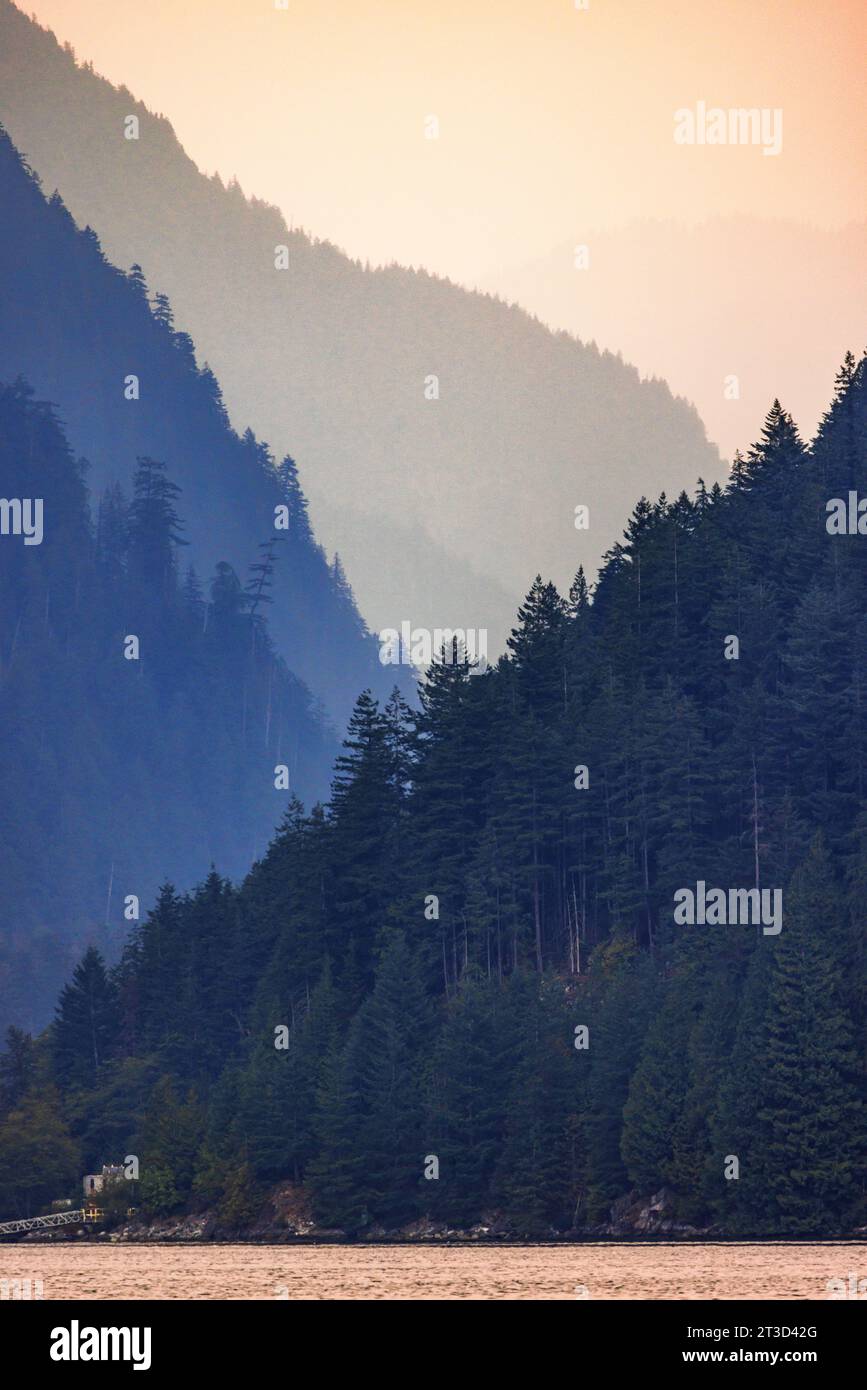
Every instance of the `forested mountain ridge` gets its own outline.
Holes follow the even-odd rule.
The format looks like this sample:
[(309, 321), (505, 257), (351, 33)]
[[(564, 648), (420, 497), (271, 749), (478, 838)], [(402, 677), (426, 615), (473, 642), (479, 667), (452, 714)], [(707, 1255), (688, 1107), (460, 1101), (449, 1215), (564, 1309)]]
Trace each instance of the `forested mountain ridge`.
[[(190, 896), (166, 886), (111, 975), (91, 951), (60, 998), (55, 1026), (38, 1044), (10, 1037), (0, 1147), (8, 1173), (32, 1129), (52, 1135), (50, 1169), (0, 1191), (5, 1207), (47, 1200), (59, 1180), (58, 1153), (90, 1165), (130, 1152), (141, 1159), (141, 1206), (155, 1215), (210, 1203), (230, 1228), (251, 1220), (269, 1183), (303, 1181), (320, 1224), (355, 1233), (395, 1229), (424, 1215), (453, 1228), (499, 1217), (501, 1230), (538, 1235), (593, 1227), (621, 1197), (667, 1189), (679, 1221), (728, 1233), (833, 1235), (867, 1222), (865, 882), (867, 878), (867, 536), (858, 533), (858, 488), (867, 474), (867, 360), (845, 359), (830, 409), (809, 448), (776, 402), (757, 445), (735, 463), (729, 486), (638, 504), (591, 592), (579, 572), (567, 598), (538, 578), (520, 609), (506, 657), (484, 676), (448, 659), (433, 665), (414, 716), (396, 695), (383, 709), (368, 692), (359, 697), (326, 810), (290, 807), (267, 853), (237, 889), (215, 872)], [(757, 923), (680, 925), (673, 904), (697, 886), (783, 892), (782, 930), (768, 933)]]
[[(673, 220), (639, 220), (615, 229), (589, 228), (582, 234), (593, 262), (590, 273), (574, 272), (575, 245), (564, 242), (530, 263), (499, 272), (484, 288), (497, 287), (504, 298), (517, 301), (554, 330), (562, 329), (620, 352), (643, 373), (664, 378), (674, 392), (695, 402), (710, 437), (727, 458), (757, 431), (772, 394), (780, 395), (803, 430), (813, 433), (825, 407), (832, 377), (828, 366), (841, 358), (848, 344), (858, 341), (867, 315), (867, 222), (857, 222), (831, 229), (776, 216), (773, 200), (768, 200), (764, 217), (733, 214), (687, 225)], [(800, 333), (783, 337), (777, 328), (797, 302)], [(750, 333), (743, 332), (745, 305), (749, 310)]]
[(86, 942), (95, 940), (115, 960), (131, 920), (150, 904), (168, 863), (176, 880), (190, 886), (216, 859), (232, 874), (240, 875), (267, 839), (290, 793), (275, 786), (275, 767), (283, 764), (289, 786), (314, 798), (325, 788), (337, 741), (308, 692), (274, 650), (263, 620), (280, 566), (294, 564), (298, 550), (289, 535), (265, 545), (241, 576), (225, 560), (200, 578), (190, 566), (184, 537), (186, 500), (160, 462), (140, 457), (128, 495), (115, 484), (89, 506), (86, 465), (75, 459), (52, 409), (21, 381), (0, 387), (0, 469), (4, 498), (40, 500), (42, 538), (32, 546), (11, 530), (0, 537), (0, 711), (4, 744), (0, 764), (0, 995), (3, 1021), (42, 1028), (61, 984)]
[(189, 561), (205, 576), (222, 560), (242, 574), (256, 560), (260, 544), (275, 535), (275, 508), (288, 503), (298, 512), (282, 564), (276, 568), (269, 624), (278, 651), (342, 727), (360, 685), (368, 684), (387, 692), (374, 638), (366, 632), (340, 562), (330, 563), (313, 537), (294, 462), (288, 455), (277, 469), (268, 448), (248, 429), (241, 438), (230, 427), (217, 380), (208, 366), (198, 364), (190, 335), (176, 329), (167, 297), (148, 288), (139, 266), (125, 273), (108, 262), (92, 229), (79, 230), (58, 196), (46, 199), (35, 176), (0, 127), (0, 199), (3, 209), (3, 235), (0, 244), (0, 294), (4, 313), (0, 330), (0, 381), (24, 376), (39, 397), (56, 403), (73, 450), (88, 458), (88, 484), (95, 496), (115, 482), (129, 492), (137, 457), (148, 456), (165, 463), (172, 480), (182, 489)]
[[(123, 88), (114, 88), (7, 0), (0, 0), (0, 118), (49, 191), (56, 187), (79, 224), (95, 226), (110, 258), (120, 265), (141, 264), (152, 288), (168, 293), (177, 314), (220, 379), (230, 414), (297, 458), (318, 538), (342, 556), (366, 621), (378, 630), (408, 621), (428, 627), (489, 628), (492, 651), (501, 651), (516, 604), (537, 567), (531, 535), (559, 584), (567, 586), (578, 562), (594, 573), (603, 552), (619, 535), (623, 513), (641, 491), (680, 490), (701, 473), (709, 479), (723, 471), (696, 412), (658, 380), (645, 381), (617, 356), (549, 329), (520, 310), (415, 269), (395, 266), (371, 270), (286, 222), (280, 212), (199, 171), (180, 146), (171, 125)], [(66, 383), (33, 378), (37, 389), (70, 411), (61, 390)], [(578, 505), (591, 507), (590, 529), (576, 531), (573, 516)], [(138, 139), (124, 138), (129, 118), (138, 121)]]

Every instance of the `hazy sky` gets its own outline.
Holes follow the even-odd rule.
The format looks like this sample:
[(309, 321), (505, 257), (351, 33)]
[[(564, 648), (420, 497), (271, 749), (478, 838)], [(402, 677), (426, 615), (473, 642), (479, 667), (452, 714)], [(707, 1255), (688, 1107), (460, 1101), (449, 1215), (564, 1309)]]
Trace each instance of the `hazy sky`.
[[(24, 7), (105, 75), (169, 117), (185, 149), (205, 171), (237, 176), (245, 190), (278, 204), (295, 223), (365, 259), (420, 264), (468, 283), (545, 252), (557, 243), (640, 216), (699, 220), (716, 213), (747, 212), (835, 226), (867, 215), (867, 88), (860, 70), (867, 43), (867, 4), (859, 0), (593, 0), (585, 12), (569, 0), (294, 0), (283, 11), (271, 0), (25, 0)], [(702, 100), (710, 106), (783, 108), (783, 153), (768, 158), (758, 147), (686, 147), (675, 144), (673, 112)], [(439, 139), (425, 139), (425, 119), (439, 118)]]

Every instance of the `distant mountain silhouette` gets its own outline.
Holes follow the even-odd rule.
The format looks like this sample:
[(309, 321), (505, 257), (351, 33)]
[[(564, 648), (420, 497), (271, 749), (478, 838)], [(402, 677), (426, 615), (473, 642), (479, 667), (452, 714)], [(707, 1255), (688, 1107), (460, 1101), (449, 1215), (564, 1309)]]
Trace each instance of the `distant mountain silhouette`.
[[(339, 714), (347, 693), (367, 684), (389, 689), (398, 671), (380, 665), (376, 642), (365, 631), (338, 559), (330, 564), (314, 540), (291, 460), (276, 468), (251, 433), (241, 439), (228, 425), (215, 377), (196, 363), (190, 339), (172, 328), (165, 300), (150, 308), (140, 273), (123, 274), (107, 262), (92, 231), (79, 231), (58, 196), (47, 201), (6, 134), (0, 128), (0, 198), (5, 218), (0, 246), (0, 491), (6, 500), (0, 550), (0, 988), (0, 1022), (42, 1026), (49, 1003), (84, 941), (97, 938), (110, 956), (123, 935), (125, 898), (134, 893), (144, 911), (164, 875), (184, 890), (215, 861), (230, 875), (242, 872), (265, 845), (294, 794), (309, 806), (327, 793), (337, 744), (322, 698)], [(77, 449), (71, 449), (57, 415), (24, 380), (61, 398)], [(16, 504), (42, 507), (39, 534), (16, 533)], [(141, 399), (127, 399), (123, 381), (137, 374)], [(286, 507), (284, 529), (274, 527), (274, 506)], [(315, 678), (314, 694), (297, 676), (299, 666)], [(141, 648), (131, 659), (125, 652), (131, 635)], [(84, 441), (93, 460), (75, 460)]]
[(172, 539), (185, 524), (184, 499), (159, 463), (143, 462), (126, 497), (115, 487), (89, 508), (86, 467), (77, 462), (51, 409), (20, 382), (0, 385), (0, 473), (5, 497), (41, 504), (41, 542), (32, 545), (9, 529), (0, 539), (0, 905), (0, 1031), (8, 1024), (43, 1027), (53, 996), (85, 942), (97, 940), (111, 959), (134, 917), (130, 894), (145, 912), (165, 876), (184, 891), (217, 860), (224, 872), (237, 876), (261, 852), (296, 791), (310, 800), (326, 792), (335, 742), (307, 690), (276, 655), (257, 607), (227, 563), (200, 578), (185, 569), (188, 552)]
[[(163, 461), (181, 490), (191, 562), (205, 576), (219, 560), (229, 561), (242, 577), (258, 556), (258, 545), (277, 535), (274, 508), (284, 503), (284, 487), (264, 446), (248, 431), (242, 439), (230, 429), (214, 374), (197, 365), (191, 338), (173, 328), (170, 307), (163, 300), (152, 315), (142, 277), (125, 275), (107, 262), (93, 231), (79, 231), (58, 197), (47, 203), (35, 180), (26, 176), (8, 136), (0, 130), (0, 190), (4, 215), (0, 262), (0, 292), (5, 310), (0, 340), (0, 379), (9, 381), (22, 373), (41, 397), (56, 403), (73, 447), (89, 460), (88, 486), (97, 494), (113, 481), (128, 487), (139, 454)], [(372, 683), (382, 690), (394, 682), (380, 666), (376, 641), (366, 633), (345, 580), (328, 562), (309, 531), (304, 501), (289, 471), (300, 513), (289, 540), (290, 550), (276, 566), (270, 622), (277, 646), (291, 668), (310, 684), (337, 722), (343, 721), (359, 688)]]
[[(587, 248), (588, 269), (576, 270), (576, 245), (562, 244), (543, 257), (488, 277), (483, 287), (521, 305), (555, 330), (565, 330), (624, 354), (641, 372), (664, 377), (673, 390), (695, 403), (712, 439), (729, 458), (755, 436), (772, 397), (779, 396), (807, 435), (814, 432), (832, 385), (831, 367), (850, 346), (863, 343), (867, 321), (867, 225), (858, 223), (833, 232), (787, 220), (735, 216), (715, 219), (692, 228), (665, 220), (635, 222), (618, 231), (588, 231), (574, 240)], [(738, 377), (737, 396), (725, 382), (732, 374)]]
[[(620, 521), (636, 492), (677, 492), (701, 473), (711, 481), (721, 468), (695, 410), (614, 356), (549, 330), (519, 310), (411, 268), (366, 269), (329, 244), (287, 227), (280, 212), (199, 171), (181, 148), (169, 123), (97, 75), (7, 0), (0, 0), (0, 118), (49, 191), (57, 187), (78, 222), (95, 226), (108, 256), (122, 266), (141, 263), (151, 288), (169, 294), (177, 315), (221, 380), (230, 417), (263, 433), (278, 454), (289, 449), (296, 456), (318, 536), (341, 554), (364, 616), (374, 628), (400, 624), (488, 627), (497, 647), (541, 558), (554, 579), (566, 586), (580, 563), (592, 570), (619, 535)], [(590, 507), (590, 531), (576, 531), (573, 512), (580, 503)], [(139, 139), (124, 138), (125, 117), (138, 117)], [(276, 247), (287, 247), (287, 270), (275, 268)]]

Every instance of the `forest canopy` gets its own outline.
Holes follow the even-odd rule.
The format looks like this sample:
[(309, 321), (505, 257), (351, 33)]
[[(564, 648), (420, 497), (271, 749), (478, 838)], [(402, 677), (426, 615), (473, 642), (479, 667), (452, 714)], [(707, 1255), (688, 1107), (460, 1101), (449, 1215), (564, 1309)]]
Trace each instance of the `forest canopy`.
[[(325, 806), (289, 805), (267, 852), (236, 885), (215, 868), (193, 893), (165, 884), (112, 970), (90, 949), (61, 994), (53, 1027), (36, 1043), (14, 1034), (6, 1054), (0, 1149), (52, 1128), (87, 1166), (138, 1154), (143, 1206), (155, 1215), (215, 1204), (231, 1221), (249, 1220), (271, 1183), (304, 1183), (320, 1225), (350, 1233), (396, 1229), (424, 1215), (461, 1229), (496, 1219), (515, 1232), (538, 1235), (593, 1227), (629, 1194), (668, 1191), (680, 1223), (736, 1234), (834, 1234), (865, 1224), (867, 772), (867, 574), (862, 537), (828, 530), (827, 503), (856, 489), (866, 470), (867, 366), (848, 355), (817, 437), (808, 447), (777, 401), (754, 448), (734, 462), (728, 487), (639, 502), (592, 588), (581, 571), (566, 596), (538, 576), (520, 608), (505, 657), (474, 679), (461, 653), (443, 653), (421, 685), (418, 706), (359, 695)], [(782, 891), (782, 929), (675, 922), (675, 893), (698, 884)], [(44, 1200), (55, 1174), (28, 1192), (4, 1191), (4, 1206)]]

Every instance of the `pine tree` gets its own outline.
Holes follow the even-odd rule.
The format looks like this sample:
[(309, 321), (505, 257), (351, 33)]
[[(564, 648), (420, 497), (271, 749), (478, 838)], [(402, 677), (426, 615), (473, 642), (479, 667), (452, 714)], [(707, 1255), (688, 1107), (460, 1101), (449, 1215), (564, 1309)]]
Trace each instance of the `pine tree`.
[(162, 595), (169, 593), (176, 580), (175, 549), (186, 543), (182, 535), (182, 525), (174, 503), (181, 490), (166, 477), (166, 464), (146, 457), (140, 457), (134, 478), (133, 497), (128, 509), (128, 541), (131, 571), (134, 577)]
[(388, 1227), (399, 1225), (418, 1214), (425, 1153), (423, 1081), (426, 1059), (433, 1040), (433, 1016), (426, 998), (418, 966), (403, 934), (396, 933), (385, 943), (372, 992), (359, 1014), (361, 1054), (360, 1094), (364, 1108), (364, 1119), (360, 1137), (365, 1158), (365, 1185), (369, 1209), (373, 1217)]
[(73, 973), (72, 980), (61, 992), (53, 1028), (52, 1042), (54, 1073), (61, 1087), (86, 1087), (94, 1083), (100, 1070), (118, 1045), (119, 1020), (116, 991), (107, 974), (102, 957), (95, 947), (89, 947)]
[(671, 1183), (673, 1176), (674, 1139), (682, 1115), (688, 1084), (688, 1049), (697, 1007), (694, 972), (687, 967), (670, 981), (660, 1009), (649, 1026), (638, 1063), (630, 1081), (629, 1093), (624, 1107), (621, 1154), (631, 1181), (644, 1193), (651, 1193)]
[(817, 837), (802, 868), (797, 871), (787, 893), (783, 929), (775, 941), (768, 1003), (766, 1068), (760, 1092), (762, 1107), (760, 1115), (767, 1137), (766, 1171), (774, 1208), (774, 1229), (791, 1233), (827, 1234), (846, 1229), (863, 1186), (867, 1118), (859, 1092), (852, 1026), (842, 1002), (843, 907), (825, 842)]
[(516, 672), (518, 689), (525, 705), (532, 714), (543, 718), (564, 707), (566, 695), (564, 646), (566, 631), (566, 606), (552, 583), (545, 583), (538, 574), (518, 612), (518, 624), (507, 641), (512, 663)]
[[(587, 1002), (587, 1024), (589, 1028), (588, 1071), (583, 1128), (587, 1162), (585, 1208), (589, 1222), (607, 1220), (612, 1204), (628, 1190), (629, 1183), (620, 1147), (624, 1108), (629, 1094), (630, 1079), (637, 1065), (654, 1000), (654, 972), (632, 942), (620, 939), (600, 950), (594, 959)], [(584, 1022), (579, 1011), (575, 1018)]]
[(34, 1043), (31, 1035), (11, 1024), (5, 1035), (5, 1050), (0, 1056), (0, 1116), (18, 1106), (33, 1084), (36, 1076), (36, 1059)]
[(505, 1137), (495, 1180), (495, 1191), (505, 1203), (507, 1213), (518, 1229), (538, 1236), (572, 1228), (578, 1204), (582, 1169), (578, 1121), (579, 1067), (570, 1012), (566, 1009), (562, 989), (556, 981), (526, 982), (516, 975), (511, 994), (520, 1016), (520, 1039), (517, 1064), (513, 1073)]
[(354, 965), (361, 979), (369, 983), (372, 971), (374, 943), (386, 919), (391, 876), (391, 843), (401, 796), (396, 780), (392, 729), (369, 690), (359, 696), (343, 744), (344, 751), (336, 758), (331, 804), (331, 820), (333, 824), (331, 897), (336, 917), (345, 930), (341, 952), (332, 955), (338, 976), (342, 975), (354, 948)]
[(297, 466), (291, 456), (287, 454), (276, 469), (284, 502), (288, 509), (288, 533), (290, 537), (308, 543), (312, 541), (312, 531), (309, 518), (306, 498), (300, 484)]
[(774, 1229), (774, 1216), (768, 1170), (769, 1148), (766, 1118), (762, 1113), (762, 1088), (767, 1066), (768, 1047), (767, 1026), (769, 980), (775, 940), (761, 935), (754, 944), (743, 985), (733, 1041), (720, 1082), (710, 1128), (710, 1143), (703, 1186), (723, 1227), (735, 1234), (758, 1235)]
[(428, 1212), (452, 1225), (467, 1228), (482, 1219), (492, 1201), (492, 1184), (505, 1134), (513, 1072), (520, 1041), (499, 986), (482, 983), (473, 971), (464, 975), (456, 995), (450, 1000), (433, 1058), (428, 1088), (428, 1128), (431, 1156), (438, 1160), (437, 1178), (425, 1179), (421, 1196)]
[(346, 1041), (335, 1043), (325, 1062), (314, 1118), (317, 1153), (308, 1170), (310, 1188), (317, 1220), (325, 1227), (340, 1229), (352, 1234), (367, 1226), (371, 1219), (367, 1203), (366, 1157), (362, 1145), (362, 1128), (364, 1115), (361, 1092), (359, 1027), (357, 1023), (351, 1026)]

